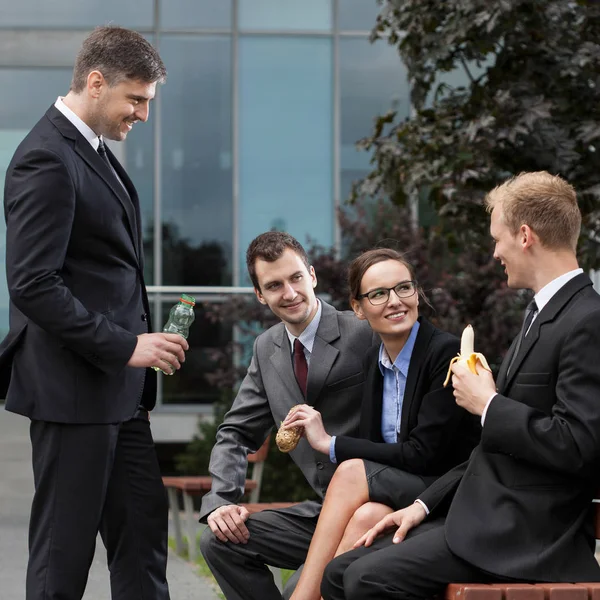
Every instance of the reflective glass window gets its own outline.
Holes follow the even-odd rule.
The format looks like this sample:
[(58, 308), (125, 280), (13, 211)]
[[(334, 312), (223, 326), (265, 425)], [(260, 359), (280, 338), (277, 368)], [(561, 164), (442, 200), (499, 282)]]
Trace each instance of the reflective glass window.
[(93, 27), (107, 23), (114, 23), (125, 27), (142, 28), (150, 28), (153, 24), (154, 0), (137, 0), (133, 2), (124, 2), (120, 0), (19, 0), (2, 2), (2, 9), (0, 14), (1, 22), (3, 27), (25, 26), (30, 27)]
[(374, 126), (374, 118), (392, 109), (397, 110), (399, 119), (408, 117), (410, 113), (409, 89), (406, 70), (395, 49), (381, 40), (372, 44), (365, 38), (340, 38), (340, 48), (341, 127), (341, 188), (342, 200), (347, 198), (351, 190), (352, 182), (360, 179), (371, 171), (370, 154), (355, 147), (357, 141), (372, 134)]
[(371, 31), (375, 25), (377, 15), (381, 9), (376, 0), (338, 0), (338, 25), (341, 30), (360, 31)]
[(232, 285), (231, 262), (233, 224), (232, 201), (231, 110), (231, 45), (229, 36), (165, 36), (161, 40), (161, 54), (169, 74), (166, 85), (161, 89), (161, 125), (163, 285)]
[(332, 27), (332, 13), (331, 0), (239, 0), (239, 28), (244, 29), (275, 30), (285, 30), (330, 31)]
[(207, 29), (214, 28), (231, 28), (232, 0), (161, 0), (160, 23), (163, 28), (180, 28), (184, 29), (195, 28)]
[[(304, 244), (308, 238), (327, 246), (333, 242), (332, 157), (332, 41), (327, 38), (252, 36), (240, 38), (239, 75), (240, 110), (239, 127), (240, 160), (239, 199), (240, 264), (244, 265), (244, 253), (251, 240), (258, 234), (273, 228), (288, 231)], [(242, 267), (242, 284), (248, 283), (247, 275)]]
[[(3, 91), (2, 100), (0, 104), (0, 189), (4, 189), (6, 170), (18, 145), (29, 131), (55, 101), (58, 96), (67, 93), (71, 77), (71, 69), (0, 69), (0, 87)], [(6, 280), (5, 262), (2, 258), (0, 262), (0, 337), (4, 337), (8, 330), (8, 309), (9, 301)], [(5, 257), (6, 232), (4, 219), (0, 219), (0, 256)], [(35, 92), (43, 89), (43, 93)]]
[[(173, 376), (166, 376), (159, 374), (163, 379), (162, 404), (209, 404), (219, 399), (220, 391), (218, 384), (211, 382), (210, 375), (215, 373), (218, 366), (217, 361), (217, 353), (221, 355), (227, 345), (232, 342), (232, 326), (216, 322), (207, 316), (207, 310), (201, 303), (201, 298), (196, 298), (195, 319), (191, 326), (188, 341), (191, 349), (186, 354), (185, 364)], [(154, 325), (157, 330), (167, 321), (170, 309), (178, 299), (174, 299), (162, 302), (162, 323)]]

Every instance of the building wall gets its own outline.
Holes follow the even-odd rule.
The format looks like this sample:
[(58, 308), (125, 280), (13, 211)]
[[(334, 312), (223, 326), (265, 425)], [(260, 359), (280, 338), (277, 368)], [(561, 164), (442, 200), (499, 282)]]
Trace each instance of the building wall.
[[(410, 111), (406, 73), (394, 49), (382, 41), (370, 45), (368, 37), (379, 8), (373, 0), (115, 0), (0, 0), (0, 183), (16, 145), (51, 104), (68, 90), (74, 57), (83, 38), (96, 25), (111, 22), (139, 30), (158, 48), (170, 74), (152, 106), (149, 123), (137, 125), (124, 144), (111, 144), (138, 187), (143, 215), (147, 272), (156, 328), (161, 324), (181, 291), (193, 293), (199, 302), (218, 302), (231, 293), (251, 293), (244, 265), (244, 250), (256, 234), (274, 228), (288, 231), (305, 244), (310, 240), (329, 247), (339, 241), (334, 209), (348, 196), (352, 182), (369, 172), (369, 156), (354, 149), (355, 141), (370, 133), (374, 116), (394, 108), (407, 117)], [(201, 307), (189, 338), (193, 350), (183, 370), (172, 378), (161, 378), (156, 424), (160, 438), (188, 438), (194, 428), (195, 419), (178, 420), (175, 416), (208, 411), (218, 392), (204, 378), (211, 368), (210, 350), (230, 342), (234, 331), (208, 322)], [(8, 328), (8, 303), (3, 260), (0, 269), (0, 335)], [(5, 246), (4, 224), (0, 226), (0, 246)]]

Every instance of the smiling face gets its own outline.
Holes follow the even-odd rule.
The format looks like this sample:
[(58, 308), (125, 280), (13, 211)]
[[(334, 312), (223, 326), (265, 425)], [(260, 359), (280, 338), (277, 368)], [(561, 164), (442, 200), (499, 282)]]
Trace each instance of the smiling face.
[(281, 319), (292, 334), (298, 336), (306, 327), (317, 312), (317, 301), (314, 291), (317, 281), (313, 267), (307, 268), (301, 257), (291, 249), (287, 248), (278, 260), (270, 262), (258, 258), (255, 263), (256, 276), (260, 289), (255, 289), (256, 296), (261, 303), (268, 306), (275, 315)]
[(511, 288), (524, 288), (528, 287), (526, 268), (520, 232), (514, 235), (504, 222), (502, 215), (502, 206), (500, 202), (493, 209), (491, 215), (490, 232), (495, 244), (493, 257), (500, 261), (504, 268), (507, 276), (507, 285)]
[[(375, 306), (366, 298), (352, 300), (352, 307), (358, 318), (367, 320), (372, 329), (378, 333), (387, 347), (387, 342), (404, 343), (410, 334), (410, 332), (418, 317), (418, 308), (419, 300), (417, 292), (406, 298), (399, 298), (393, 290), (391, 290), (387, 302)], [(395, 286), (399, 283), (413, 279), (407, 267), (399, 261), (391, 259), (376, 263), (367, 269), (362, 278), (360, 286), (360, 294), (364, 294), (380, 288), (390, 288)]]
[(99, 72), (96, 72), (89, 75), (88, 85), (94, 101), (92, 113), (90, 117), (90, 126), (97, 134), (116, 141), (124, 141), (134, 124), (139, 121), (146, 122), (149, 116), (149, 105), (156, 93), (156, 82), (150, 83), (134, 80), (125, 80), (110, 87)]

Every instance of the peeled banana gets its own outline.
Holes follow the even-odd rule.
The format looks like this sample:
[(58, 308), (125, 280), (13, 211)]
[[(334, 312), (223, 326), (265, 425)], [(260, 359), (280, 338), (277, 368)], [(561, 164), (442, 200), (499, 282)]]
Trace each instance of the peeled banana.
[(461, 346), (459, 355), (451, 360), (450, 363), (446, 379), (443, 385), (445, 388), (449, 382), (452, 375), (451, 367), (456, 362), (463, 362), (469, 368), (472, 373), (477, 374), (476, 366), (478, 362), (485, 370), (492, 372), (483, 354), (474, 352), (474, 331), (472, 325), (467, 325), (463, 331), (461, 338)]

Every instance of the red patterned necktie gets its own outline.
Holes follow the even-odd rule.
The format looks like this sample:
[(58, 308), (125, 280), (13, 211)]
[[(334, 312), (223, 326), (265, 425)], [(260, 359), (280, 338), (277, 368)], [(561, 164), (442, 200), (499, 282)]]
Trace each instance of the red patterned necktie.
[(308, 366), (304, 352), (304, 347), (297, 337), (294, 341), (294, 352), (293, 363), (295, 376), (303, 395), (306, 397), (307, 376), (308, 372)]

